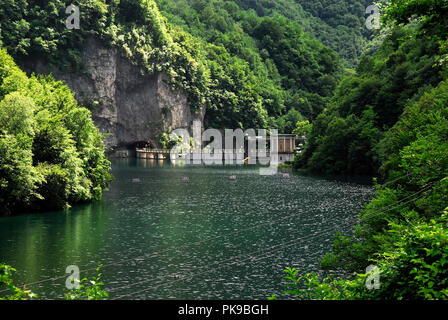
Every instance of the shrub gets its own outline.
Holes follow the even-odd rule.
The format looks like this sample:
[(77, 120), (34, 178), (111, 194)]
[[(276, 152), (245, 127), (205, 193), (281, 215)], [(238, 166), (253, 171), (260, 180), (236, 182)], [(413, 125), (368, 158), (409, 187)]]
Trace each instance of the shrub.
[(90, 112), (86, 109), (78, 106), (69, 89), (60, 82), (55, 81), (52, 77), (26, 77), (4, 50), (0, 50), (0, 149), (2, 156), (0, 160), (0, 198), (1, 214), (9, 214), (13, 211), (20, 211), (28, 208), (43, 209), (57, 209), (68, 208), (71, 204), (100, 198), (102, 193), (111, 177), (109, 173), (110, 164), (105, 155), (105, 147), (100, 133), (93, 123)]
[(10, 295), (4, 297), (0, 297), (0, 300), (26, 300), (38, 297), (29, 290), (17, 288), (14, 284), (12, 279), (13, 273), (17, 271), (9, 266), (4, 264), (0, 264), (0, 289), (5, 288), (10, 291)]

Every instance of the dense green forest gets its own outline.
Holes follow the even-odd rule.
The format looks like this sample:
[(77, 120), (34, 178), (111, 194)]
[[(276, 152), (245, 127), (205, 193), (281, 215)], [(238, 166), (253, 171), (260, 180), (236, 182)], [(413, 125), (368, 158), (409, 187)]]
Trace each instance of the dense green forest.
[[(446, 267), (448, 263), (448, 158), (448, 85), (446, 77), (448, 2), (435, 0), (426, 1), (424, 5), (414, 0), (402, 0), (385, 7), (384, 23), (388, 23), (391, 28), (377, 52), (362, 58), (356, 73), (343, 79), (336, 90), (329, 107), (314, 121), (305, 152), (296, 159), (295, 166), (319, 172), (368, 174), (378, 176), (383, 183), (376, 184), (376, 196), (361, 213), (360, 222), (351, 238), (337, 234), (332, 250), (319, 262), (324, 269), (359, 273), (355, 278), (337, 279), (330, 277), (321, 280), (317, 274), (301, 274), (297, 269), (285, 269), (289, 289), (285, 293), (308, 299), (448, 299), (448, 276)], [(365, 284), (371, 274), (365, 268), (370, 265), (376, 265), (381, 279), (381, 286), (375, 290), (369, 290)]]
[(328, 108), (314, 121), (309, 143), (305, 152), (297, 161), (297, 166), (304, 166), (315, 172), (349, 174), (365, 174), (372, 175), (377, 173), (381, 164), (391, 153), (386, 147), (385, 135), (395, 124), (403, 112), (405, 106), (416, 100), (424, 93), (437, 86), (442, 79), (441, 71), (442, 67), (437, 65), (439, 49), (438, 44), (431, 40), (420, 37), (413, 37), (416, 31), (414, 26), (397, 28), (392, 31), (374, 54), (364, 56), (358, 66), (355, 74), (345, 77), (338, 86)]
[(296, 22), (318, 39), (326, 46), (334, 50), (343, 60), (344, 65), (351, 67), (356, 66), (365, 50), (369, 40), (375, 33), (365, 28), (366, 14), (366, 8), (373, 2), (366, 0), (237, 0), (236, 3), (240, 4), (242, 8), (255, 10), (258, 15), (263, 16), (268, 16), (277, 12), (286, 17)]
[[(239, 116), (239, 111), (246, 102), (244, 100), (239, 103), (238, 98), (244, 97), (244, 92), (257, 92), (257, 97), (272, 123), (285, 132), (293, 129), (296, 122), (302, 119), (302, 115), (309, 117), (317, 116), (336, 85), (340, 68), (337, 56), (303, 31), (300, 26), (282, 16), (259, 18), (253, 11), (247, 12), (238, 7), (235, 3), (222, 1), (192, 1), (191, 3), (179, 1), (158, 1), (162, 11), (170, 20), (176, 23), (203, 42), (207, 55), (207, 63), (210, 67), (212, 81), (218, 84), (212, 96), (213, 103), (207, 114), (208, 125), (212, 127), (249, 127), (245, 122), (235, 123)], [(233, 88), (225, 85), (229, 76), (232, 83), (241, 84)], [(246, 70), (246, 79), (237, 79), (242, 75), (237, 70)]]
[[(212, 127), (222, 127), (235, 126), (235, 119), (239, 118), (240, 103), (228, 99), (228, 93), (235, 93), (237, 97), (242, 95), (236, 88), (229, 91), (220, 75), (235, 77), (234, 69), (245, 65), (251, 76), (243, 82), (232, 79), (256, 89), (258, 97), (267, 113), (269, 125), (277, 127), (282, 132), (291, 133), (297, 121), (316, 118), (327, 104), (342, 74), (342, 66), (352, 65), (360, 56), (367, 37), (371, 32), (363, 28), (365, 8), (361, 3), (355, 2), (347, 6), (340, 3), (324, 3), (318, 8), (310, 2), (304, 2), (313, 14), (308, 13), (296, 2), (287, 0), (283, 1), (159, 0), (158, 4), (163, 15), (167, 17), (170, 23), (180, 26), (205, 44), (204, 48), (208, 52), (212, 49), (212, 54), (207, 54), (207, 65), (211, 66), (211, 76), (218, 84), (217, 89), (212, 98), (213, 103), (207, 114), (207, 124)], [(318, 30), (318, 26), (325, 26), (334, 33), (328, 33)], [(344, 47), (345, 53), (340, 45), (345, 42), (353, 44), (352, 48)], [(343, 16), (340, 20), (330, 19), (329, 11), (334, 16)], [(242, 127), (249, 127), (244, 121), (238, 124)], [(317, 39), (321, 40), (327, 47), (323, 46)], [(251, 88), (240, 88), (246, 92)], [(333, 12), (338, 7), (337, 15)], [(328, 16), (328, 23), (323, 21)], [(215, 54), (218, 49), (221, 54)]]
[(68, 87), (48, 76), (33, 76), (29, 78), (17, 66), (5, 50), (0, 50), (0, 206), (3, 214), (17, 213), (23, 210), (36, 210), (66, 208), (72, 204), (100, 198), (110, 179), (110, 164), (105, 155), (105, 149), (102, 136), (93, 123), (90, 111), (78, 106)]
[[(385, 34), (384, 39), (375, 52), (363, 56), (354, 74), (348, 75), (339, 83), (327, 108), (314, 122), (305, 153), (296, 159), (296, 167), (305, 168), (315, 172), (325, 173), (381, 175), (388, 176), (384, 167), (390, 157), (400, 151), (391, 147), (391, 132), (407, 106), (418, 101), (424, 93), (430, 92), (434, 88), (447, 76), (446, 67), (446, 14), (446, 3), (442, 1), (428, 1), (428, 7), (417, 5), (412, 1), (403, 1), (387, 7), (387, 21), (396, 23)], [(426, 14), (418, 24), (416, 18), (405, 11), (401, 12), (402, 8), (413, 8), (415, 13), (420, 10)]]

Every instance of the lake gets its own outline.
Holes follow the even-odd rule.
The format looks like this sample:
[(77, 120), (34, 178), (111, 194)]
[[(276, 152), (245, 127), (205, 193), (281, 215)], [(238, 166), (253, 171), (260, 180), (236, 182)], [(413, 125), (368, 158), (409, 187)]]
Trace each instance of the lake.
[(348, 236), (357, 222), (358, 211), (375, 195), (372, 186), (361, 181), (342, 181), (335, 178), (307, 176), (298, 174), (286, 169), (273, 176), (261, 176), (257, 166), (188, 166), (143, 159), (117, 159), (112, 162), (115, 179), (101, 201), (74, 207), (68, 211), (22, 215), (0, 219), (0, 261), (10, 265), (17, 269), (14, 279), (16, 284), (40, 282), (29, 286), (41, 299), (60, 299), (66, 292), (66, 266), (75, 265), (81, 269), (81, 277), (90, 277), (96, 274), (95, 268), (102, 263), (103, 281), (111, 299), (264, 299), (283, 290), (283, 268), (294, 267), (308, 272), (319, 271), (318, 260), (330, 249), (336, 230)]

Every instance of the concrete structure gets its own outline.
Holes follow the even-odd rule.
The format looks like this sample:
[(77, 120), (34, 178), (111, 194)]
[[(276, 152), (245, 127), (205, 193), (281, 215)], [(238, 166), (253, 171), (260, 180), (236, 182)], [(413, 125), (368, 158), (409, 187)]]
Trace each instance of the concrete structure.
[[(296, 144), (298, 140), (297, 136), (293, 134), (278, 134), (278, 144), (277, 148), (278, 158), (278, 162), (281, 164), (288, 162), (292, 162), (296, 154)], [(271, 137), (262, 137), (260, 136), (255, 138), (259, 144), (259, 146), (265, 141), (268, 150), (271, 150)], [(248, 148), (246, 145), (246, 151)], [(268, 157), (269, 153), (268, 151)]]
[[(196, 150), (190, 153), (186, 152), (183, 154), (178, 155), (179, 159), (194, 161), (194, 159), (200, 159), (206, 161), (210, 161), (214, 159), (217, 154), (221, 153), (223, 161), (232, 159), (236, 163), (248, 163), (250, 158), (249, 149), (249, 145), (251, 139), (255, 139), (257, 143), (257, 148), (261, 148), (263, 145), (263, 141), (267, 149), (264, 155), (260, 154), (260, 150), (257, 150), (257, 163), (266, 164), (270, 161), (271, 137), (260, 137), (246, 138), (244, 149), (238, 150), (227, 149), (217, 150), (210, 150), (207, 152)], [(296, 144), (298, 140), (298, 136), (291, 134), (282, 134), (278, 136), (278, 156), (277, 160), (279, 164), (293, 161), (296, 154)], [(170, 150), (164, 149), (136, 148), (136, 158), (165, 160), (171, 158)]]

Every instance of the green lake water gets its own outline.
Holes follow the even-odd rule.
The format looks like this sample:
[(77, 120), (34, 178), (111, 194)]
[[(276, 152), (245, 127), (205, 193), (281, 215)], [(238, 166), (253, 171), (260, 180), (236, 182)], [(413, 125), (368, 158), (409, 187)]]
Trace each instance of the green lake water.
[(264, 299), (283, 290), (283, 268), (294, 267), (307, 271), (319, 271), (318, 260), (330, 249), (336, 230), (349, 235), (357, 221), (357, 213), (374, 195), (372, 187), (364, 183), (300, 175), (290, 172), (286, 175), (280, 172), (273, 176), (261, 176), (257, 167), (243, 166), (182, 166), (142, 159), (120, 159), (112, 161), (115, 179), (101, 201), (73, 208), (69, 211), (43, 213), (0, 218), (0, 260), (18, 269), (14, 279), (17, 284), (40, 282), (29, 287), (43, 299), (60, 299), (66, 291), (66, 266), (77, 265), (81, 270), (81, 277), (89, 277), (95, 274), (94, 268), (101, 263), (104, 283), (111, 299)]

